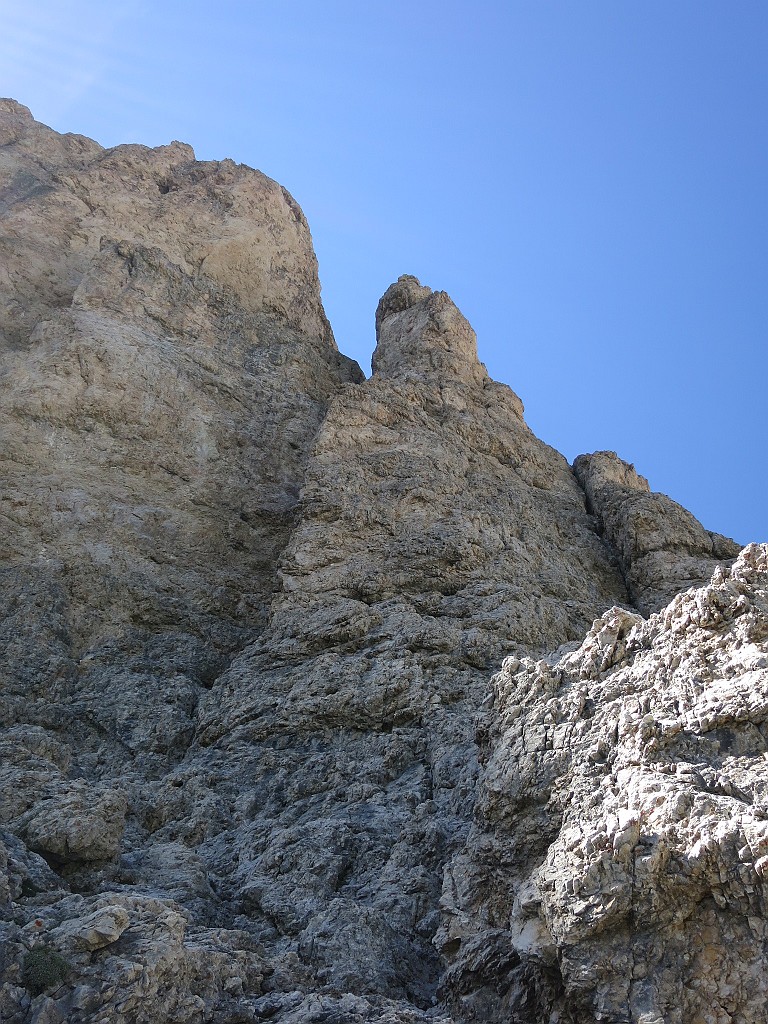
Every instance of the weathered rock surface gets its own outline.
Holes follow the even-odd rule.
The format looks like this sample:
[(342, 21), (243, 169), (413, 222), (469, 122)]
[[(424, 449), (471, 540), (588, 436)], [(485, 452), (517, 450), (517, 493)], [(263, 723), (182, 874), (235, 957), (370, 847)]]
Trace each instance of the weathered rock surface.
[(597, 620), (581, 645), (545, 660), (510, 658), (494, 680), (492, 709), (484, 715), (484, 768), (479, 788), (478, 819), (464, 851), (447, 870), (440, 941), (456, 956), (445, 981), (449, 1001), (460, 1018), (546, 1020), (745, 1024), (763, 1019), (768, 975), (766, 918), (768, 889), (768, 545), (750, 545), (728, 571), (719, 569), (708, 586), (681, 594), (650, 619), (614, 607)]
[(581, 456), (575, 460), (574, 471), (587, 496), (588, 507), (596, 515), (601, 532), (617, 555), (633, 604), (645, 614), (659, 609), (681, 591), (705, 582), (720, 564), (737, 556), (740, 546), (724, 536), (705, 530), (693, 515), (665, 495), (651, 492), (647, 480), (610, 451)]
[[(102, 148), (85, 138), (57, 135), (12, 101), (0, 101), (0, 347), (3, 377), (0, 590), (0, 1019), (15, 1022), (298, 1022), (621, 1021), (748, 1021), (760, 983), (759, 805), (765, 640), (765, 550), (750, 547), (728, 571), (739, 547), (710, 533), (611, 454), (582, 457), (574, 468), (529, 432), (520, 400), (479, 363), (474, 332), (448, 296), (403, 276), (384, 294), (376, 314), (377, 344), (370, 380), (337, 351), (320, 302), (316, 264), (304, 216), (286, 192), (259, 172), (231, 163), (198, 163), (188, 146)], [(712, 700), (728, 710), (722, 728), (695, 723)], [(690, 851), (703, 835), (725, 838), (697, 859)], [(725, 965), (713, 984), (698, 983), (715, 957)], [(690, 998), (669, 1002), (674, 984), (689, 986)], [(697, 772), (716, 797), (697, 798)], [(684, 944), (707, 947), (686, 962)]]
[(24, 107), (2, 100), (0, 213), (2, 217), (0, 311), (2, 461), (4, 530), (0, 539), (11, 601), (22, 602), (33, 584), (56, 618), (60, 675), (71, 669), (60, 645), (93, 663), (107, 634), (147, 655), (160, 626), (177, 630), (179, 673), (208, 684), (226, 655), (261, 628), (276, 584), (275, 566), (289, 531), (307, 456), (329, 399), (345, 381), (362, 379), (358, 368), (338, 353), (320, 301), (315, 259), (305, 219), (285, 189), (258, 172), (232, 162), (197, 163), (189, 146), (121, 146), (108, 151), (79, 136), (60, 136), (34, 121)]

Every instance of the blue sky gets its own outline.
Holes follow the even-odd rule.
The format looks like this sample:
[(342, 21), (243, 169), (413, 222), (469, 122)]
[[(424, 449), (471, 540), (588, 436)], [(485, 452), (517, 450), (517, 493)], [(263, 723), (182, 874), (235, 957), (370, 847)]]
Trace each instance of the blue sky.
[(706, 526), (741, 540), (768, 540), (768, 388), (768, 136), (768, 5), (762, 0), (508, 0), (504, 2), (293, 0), (195, 2), (0, 2), (0, 92), (28, 104), (37, 118), (59, 130), (87, 134), (103, 143), (188, 141), (201, 159), (231, 158), (256, 166), (289, 188), (308, 216), (318, 254), (324, 299), (340, 348), (369, 371), (375, 306), (382, 291), (402, 272), (449, 292), (477, 330), (480, 355), (492, 374), (521, 394), (532, 430), (569, 457), (608, 447), (636, 465), (654, 487), (688, 506)]

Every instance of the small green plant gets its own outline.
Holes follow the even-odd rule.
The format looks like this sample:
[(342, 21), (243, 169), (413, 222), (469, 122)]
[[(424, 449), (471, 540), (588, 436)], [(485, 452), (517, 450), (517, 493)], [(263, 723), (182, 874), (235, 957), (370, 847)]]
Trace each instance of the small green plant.
[(47, 989), (64, 981), (70, 970), (70, 966), (66, 959), (53, 949), (45, 944), (30, 950), (25, 956), (22, 969), (22, 983), (33, 996), (39, 995)]

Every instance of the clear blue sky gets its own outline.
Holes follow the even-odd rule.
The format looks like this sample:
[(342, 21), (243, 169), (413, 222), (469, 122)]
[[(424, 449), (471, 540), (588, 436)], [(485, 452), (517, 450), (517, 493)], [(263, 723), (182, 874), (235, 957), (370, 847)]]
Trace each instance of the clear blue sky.
[(613, 448), (662, 490), (692, 510), (707, 526), (741, 540), (768, 540), (768, 3), (762, 0), (509, 0), (462, 2), (423, 0), (252, 0), (248, 2), (0, 2), (0, 94), (14, 96), (55, 129), (90, 135), (106, 146), (132, 141), (155, 145), (177, 138), (192, 143), (200, 159), (231, 157), (259, 168), (289, 188), (307, 213), (318, 253), (324, 298), (340, 349), (369, 369), (375, 305), (388, 284), (403, 272), (449, 292), (477, 330), (480, 354), (492, 375), (521, 394), (534, 432), (572, 459), (581, 452)]

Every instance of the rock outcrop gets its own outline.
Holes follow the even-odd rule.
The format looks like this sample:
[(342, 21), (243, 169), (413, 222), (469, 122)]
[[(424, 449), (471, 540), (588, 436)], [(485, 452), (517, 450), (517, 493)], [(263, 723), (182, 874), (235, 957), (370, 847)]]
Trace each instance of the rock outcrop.
[(474, 332), (448, 296), (403, 276), (381, 298), (371, 379), (338, 352), (323, 311), (311, 239), (302, 212), (280, 186), (245, 166), (196, 162), (188, 146), (102, 148), (78, 136), (58, 136), (13, 101), (0, 101), (0, 331), (3, 449), (0, 740), (0, 1019), (14, 1023), (282, 1022), (638, 1021), (753, 1021), (760, 984), (762, 703), (768, 690), (766, 549), (739, 547), (703, 527), (609, 452), (580, 458), (573, 467), (528, 430), (519, 398), (479, 363)]
[(675, 1024), (745, 1024), (763, 1019), (768, 975), (766, 956), (768, 893), (768, 544), (746, 547), (730, 570), (717, 569), (709, 585), (677, 595), (668, 606), (648, 618), (614, 607), (597, 619), (581, 645), (546, 659), (508, 658), (494, 680), (492, 703), (481, 722), (483, 769), (478, 788), (478, 815), (464, 852), (448, 866), (442, 904), (444, 915), (440, 941), (455, 957), (444, 983), (446, 996), (459, 1020), (568, 1020), (580, 1024), (596, 1020)]
[(343, 382), (363, 379), (358, 368), (338, 353), (320, 301), (316, 263), (306, 222), (286, 190), (258, 172), (232, 162), (198, 163), (189, 147), (176, 143), (153, 150), (132, 144), (107, 151), (79, 136), (61, 136), (34, 122), (25, 107), (2, 101), (2, 209), (0, 335), (3, 357), (2, 423), (5, 526), (1, 554), (12, 582), (38, 580), (38, 601), (67, 602), (70, 639), (83, 654), (115, 627), (134, 632), (136, 649), (165, 622), (186, 635), (204, 682), (226, 654), (261, 629), (276, 583), (275, 565), (287, 541), (310, 447), (332, 396)]
[(701, 583), (723, 562), (735, 558), (740, 549), (739, 545), (722, 535), (705, 530), (692, 514), (664, 495), (651, 492), (647, 480), (610, 451), (581, 456), (575, 460), (574, 471), (587, 496), (587, 506), (596, 516), (600, 531), (617, 555), (633, 604), (645, 614), (658, 610), (681, 591)]

